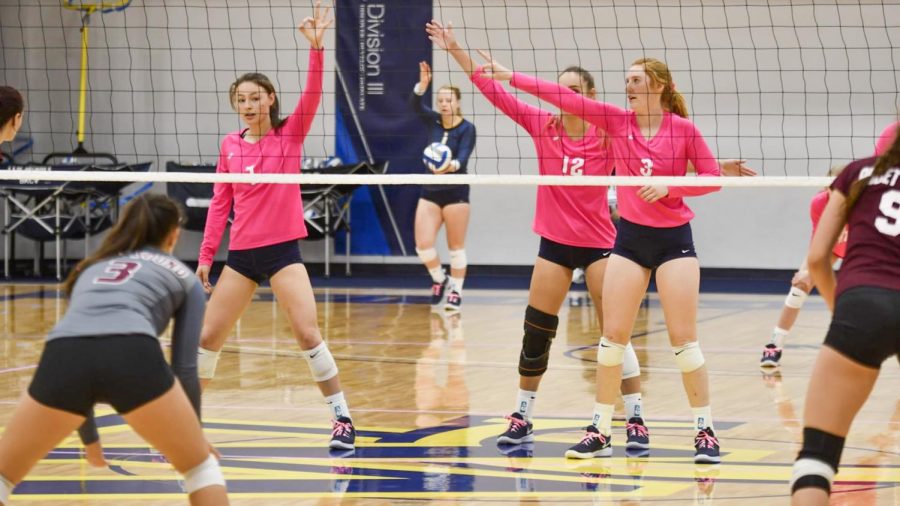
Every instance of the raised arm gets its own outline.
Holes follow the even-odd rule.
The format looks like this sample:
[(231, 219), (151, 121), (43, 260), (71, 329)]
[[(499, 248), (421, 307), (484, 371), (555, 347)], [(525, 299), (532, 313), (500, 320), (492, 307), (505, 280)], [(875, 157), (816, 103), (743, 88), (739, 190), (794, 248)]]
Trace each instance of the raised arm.
[(460, 46), (454, 34), (452, 22), (448, 22), (446, 28), (437, 20), (432, 19), (426, 26), (426, 30), (428, 37), (435, 45), (449, 53), (456, 61), (464, 72), (471, 78), (475, 70), (476, 64), (465, 50)]
[(423, 97), (429, 86), (431, 79), (431, 69), (427, 62), (423, 61), (419, 63), (420, 73), (420, 79), (410, 94), (408, 101), (411, 107), (421, 119), (429, 125), (431, 125), (436, 121), (440, 121), (440, 114), (434, 111), (427, 105), (423, 102)]
[(330, 7), (322, 10), (319, 2), (317, 2), (314, 17), (306, 17), (297, 28), (310, 43), (309, 61), (306, 84), (300, 99), (293, 113), (287, 120), (282, 128), (290, 135), (297, 135), (301, 143), (308, 132), (314, 119), (321, 100), (323, 85), (324, 49), (324, 33), (333, 22), (333, 18), (329, 18)]
[(454, 59), (475, 85), (490, 102), (533, 135), (537, 134), (552, 114), (519, 100), (505, 89), (501, 84), (485, 76), (483, 70), (483, 66), (477, 66), (467, 51), (462, 48), (454, 34), (452, 22), (448, 22), (446, 28), (436, 19), (425, 25), (429, 38), (436, 46), (448, 52)]
[(197, 358), (206, 299), (200, 283), (192, 283), (181, 306), (176, 313), (172, 341), (172, 359), (171, 367), (188, 397), (199, 420), (201, 412), (201, 399), (197, 365)]
[(509, 83), (514, 87), (531, 94), (558, 107), (564, 111), (576, 115), (606, 131), (611, 137), (622, 135), (625, 130), (628, 119), (628, 111), (607, 103), (588, 98), (557, 83), (540, 79), (520, 72), (514, 72)]

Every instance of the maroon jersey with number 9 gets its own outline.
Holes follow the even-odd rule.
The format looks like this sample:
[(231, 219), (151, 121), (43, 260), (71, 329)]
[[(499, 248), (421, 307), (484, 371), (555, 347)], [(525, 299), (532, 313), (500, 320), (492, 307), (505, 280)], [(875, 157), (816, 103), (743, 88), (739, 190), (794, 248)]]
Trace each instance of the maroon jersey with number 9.
[[(874, 286), (900, 291), (900, 167), (892, 167), (883, 175), (871, 178), (852, 211), (848, 220), (849, 235), (846, 256), (838, 274), (836, 296), (850, 288), (858, 286)], [(847, 196), (853, 183), (871, 174), (877, 158), (872, 157), (852, 162), (833, 182), (831, 188)]]

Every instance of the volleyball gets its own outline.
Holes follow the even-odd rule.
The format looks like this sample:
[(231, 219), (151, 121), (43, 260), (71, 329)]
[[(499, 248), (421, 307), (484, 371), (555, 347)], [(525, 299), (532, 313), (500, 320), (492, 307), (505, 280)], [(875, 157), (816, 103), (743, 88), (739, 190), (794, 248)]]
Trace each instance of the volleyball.
[(452, 160), (452, 153), (449, 147), (442, 143), (434, 142), (425, 148), (422, 159), (425, 165), (433, 172), (444, 171)]

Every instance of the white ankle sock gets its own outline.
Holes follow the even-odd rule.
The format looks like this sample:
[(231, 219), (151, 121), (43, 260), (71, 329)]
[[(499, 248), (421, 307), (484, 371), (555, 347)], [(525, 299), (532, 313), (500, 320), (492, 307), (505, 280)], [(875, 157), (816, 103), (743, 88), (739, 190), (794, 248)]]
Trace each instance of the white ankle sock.
[(641, 392), (631, 394), (627, 394), (623, 395), (623, 398), (625, 406), (625, 415), (626, 421), (635, 417), (642, 418), (642, 403)]
[(343, 392), (338, 392), (338, 393), (325, 397), (326, 404), (331, 412), (334, 419), (336, 420), (341, 417), (351, 418), (348, 405)]
[(443, 283), (446, 278), (446, 275), (442, 267), (440, 265), (432, 269), (427, 269), (434, 283)]
[(537, 392), (519, 389), (518, 391), (516, 407), (516, 412), (522, 416), (524, 420), (529, 421), (532, 419), (532, 415)]
[(707, 405), (703, 407), (692, 408), (695, 430), (702, 430), (708, 427), (714, 429), (711, 413), (711, 407)]
[(610, 404), (603, 404), (598, 402), (595, 403), (594, 412), (591, 424), (604, 436), (609, 436), (611, 432), (612, 417), (614, 409), (614, 405)]

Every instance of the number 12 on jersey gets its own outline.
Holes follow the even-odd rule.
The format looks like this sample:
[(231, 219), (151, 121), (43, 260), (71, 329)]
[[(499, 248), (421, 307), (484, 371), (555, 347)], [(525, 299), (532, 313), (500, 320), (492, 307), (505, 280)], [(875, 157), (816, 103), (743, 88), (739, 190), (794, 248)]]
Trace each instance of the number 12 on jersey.
[(564, 156), (562, 171), (562, 175), (569, 175), (578, 176), (583, 175), (583, 167), (585, 162), (583, 158), (575, 157), (571, 158), (567, 156)]

